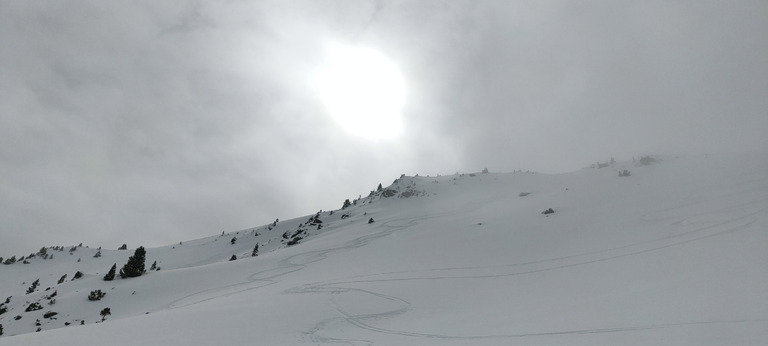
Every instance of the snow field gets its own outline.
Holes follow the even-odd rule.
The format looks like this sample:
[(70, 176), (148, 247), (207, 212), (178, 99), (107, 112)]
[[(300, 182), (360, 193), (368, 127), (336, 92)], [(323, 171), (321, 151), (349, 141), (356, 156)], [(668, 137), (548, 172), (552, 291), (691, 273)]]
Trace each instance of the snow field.
[[(0, 345), (126, 344), (258, 344), (281, 345), (309, 344), (396, 345), (594, 345), (598, 344), (753, 345), (768, 343), (768, 240), (768, 160), (765, 154), (728, 157), (668, 157), (652, 165), (639, 167), (628, 162), (601, 169), (587, 169), (559, 175), (524, 173), (402, 178), (395, 185), (401, 192), (408, 186), (423, 193), (410, 198), (365, 199), (346, 211), (352, 217), (341, 220), (342, 211), (323, 217), (326, 227), (297, 245), (285, 248), (273, 240), (260, 256), (225, 261), (232, 253), (250, 255), (249, 230), (240, 231), (237, 245), (229, 244), (234, 233), (148, 250), (148, 263), (159, 257), (165, 269), (138, 278), (104, 282), (105, 262), (123, 264), (132, 251), (106, 251), (98, 261), (84, 255), (79, 266), (88, 276), (58, 286), (60, 300), (50, 308), (71, 316), (89, 316), (86, 326), (61, 327), (51, 320), (41, 333), (33, 333), (34, 314), (10, 323), (10, 316), (20, 313), (18, 303), (0, 321), (7, 329), (27, 334), (0, 337)], [(55, 284), (60, 272), (74, 272), (70, 254), (55, 254), (62, 260), (0, 267), (1, 289), (21, 296), (31, 280), (46, 275), (42, 288)], [(280, 222), (278, 230), (264, 231), (261, 239), (275, 239), (308, 217)], [(87, 291), (100, 288), (108, 294), (101, 302), (87, 302)], [(104, 323), (94, 323), (102, 306), (110, 306), (114, 314)], [(630, 169), (633, 176), (618, 178), (617, 170)], [(540, 213), (549, 207), (557, 212), (546, 216)], [(78, 249), (73, 256), (81, 255), (93, 249)]]

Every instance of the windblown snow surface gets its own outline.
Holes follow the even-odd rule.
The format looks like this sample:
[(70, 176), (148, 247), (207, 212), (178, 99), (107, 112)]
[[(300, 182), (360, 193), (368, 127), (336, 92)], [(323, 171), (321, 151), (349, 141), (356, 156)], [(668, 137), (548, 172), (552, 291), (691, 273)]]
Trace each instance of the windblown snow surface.
[[(103, 249), (98, 259), (95, 248), (65, 246), (64, 251), (47, 249), (53, 260), (36, 256), (24, 263), (0, 266), (0, 300), (12, 296), (0, 318), (4, 331), (0, 345), (295, 345), (299, 344), (414, 345), (767, 345), (768, 337), (768, 154), (749, 155), (660, 157), (650, 165), (625, 162), (558, 175), (522, 172), (398, 178), (392, 186), (361, 199), (348, 209), (320, 212), (321, 224), (308, 222), (314, 215), (238, 231), (147, 250), (146, 266), (156, 261), (161, 269), (133, 279), (101, 280), (113, 263), (121, 267), (139, 243), (124, 251)], [(100, 301), (88, 301), (89, 292), (98, 288), (107, 294)], [(36, 292), (25, 294), (34, 279), (41, 279)], [(111, 314), (101, 323), (100, 310), (109, 306)], [(42, 310), (24, 311), (32, 302), (40, 302)], [(285, 245), (298, 232), (299, 244)], [(251, 250), (259, 242), (259, 256), (251, 257)], [(75, 271), (83, 271), (84, 277), (72, 281)], [(632, 173), (627, 177), (617, 176), (625, 168)], [(62, 284), (56, 284), (63, 274), (69, 274)], [(552, 207), (554, 214), (541, 214)], [(47, 319), (46, 312), (59, 313)]]

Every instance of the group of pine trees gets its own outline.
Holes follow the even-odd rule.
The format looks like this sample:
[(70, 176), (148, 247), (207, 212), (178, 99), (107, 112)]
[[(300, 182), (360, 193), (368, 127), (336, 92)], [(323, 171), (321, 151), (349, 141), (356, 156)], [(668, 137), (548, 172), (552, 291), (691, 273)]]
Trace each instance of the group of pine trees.
[(141, 246), (135, 250), (134, 255), (129, 257), (128, 261), (119, 272), (120, 277), (122, 278), (137, 277), (142, 275), (145, 271), (145, 262), (146, 252), (143, 246)]
[[(145, 267), (146, 252), (145, 247), (141, 246), (136, 249), (133, 256), (130, 256), (126, 264), (120, 269), (119, 274), (121, 278), (139, 277), (146, 272)], [(117, 268), (115, 263), (104, 277), (104, 281), (112, 281), (115, 277)], [(156, 261), (154, 265), (156, 266)]]

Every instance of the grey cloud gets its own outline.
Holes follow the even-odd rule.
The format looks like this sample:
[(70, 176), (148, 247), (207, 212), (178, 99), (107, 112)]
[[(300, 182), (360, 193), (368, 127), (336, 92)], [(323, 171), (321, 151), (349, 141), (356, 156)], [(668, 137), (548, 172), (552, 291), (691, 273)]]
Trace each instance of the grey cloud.
[[(452, 1), (371, 1), (109, 2), (77, 1), (64, 3), (44, 1), (0, 4), (0, 255), (23, 248), (81, 242), (112, 247), (123, 243), (157, 245), (328, 209), (403, 174), (449, 174), (456, 171), (529, 169), (556, 172), (576, 169), (607, 157), (625, 158), (650, 152), (691, 153), (768, 148), (768, 98), (768, 5), (761, 1), (596, 2)], [(327, 39), (374, 47), (393, 59), (404, 72), (408, 88), (405, 135), (394, 141), (370, 142), (342, 134), (325, 114), (307, 79), (319, 65)]]

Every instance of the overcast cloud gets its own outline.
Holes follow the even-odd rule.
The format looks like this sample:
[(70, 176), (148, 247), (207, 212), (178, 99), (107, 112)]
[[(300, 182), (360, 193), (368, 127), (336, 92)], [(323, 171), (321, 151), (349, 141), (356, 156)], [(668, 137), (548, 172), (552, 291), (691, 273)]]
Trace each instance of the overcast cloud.
[[(576, 170), (596, 161), (645, 154), (696, 154), (768, 149), (768, 1), (357, 1), (307, 1), (0, 1), (0, 256), (23, 255), (45, 246), (78, 244), (115, 248), (122, 244), (156, 246), (264, 224), (278, 217), (283, 219), (340, 207), (343, 200), (365, 194), (379, 183), (387, 185), (402, 173), (423, 175), (475, 171), (487, 167), (493, 171), (532, 170), (555, 173)], [(402, 71), (408, 88), (402, 136), (374, 142), (343, 133), (327, 114), (309, 80), (323, 63), (324, 45), (330, 41), (370, 47), (389, 57)]]

